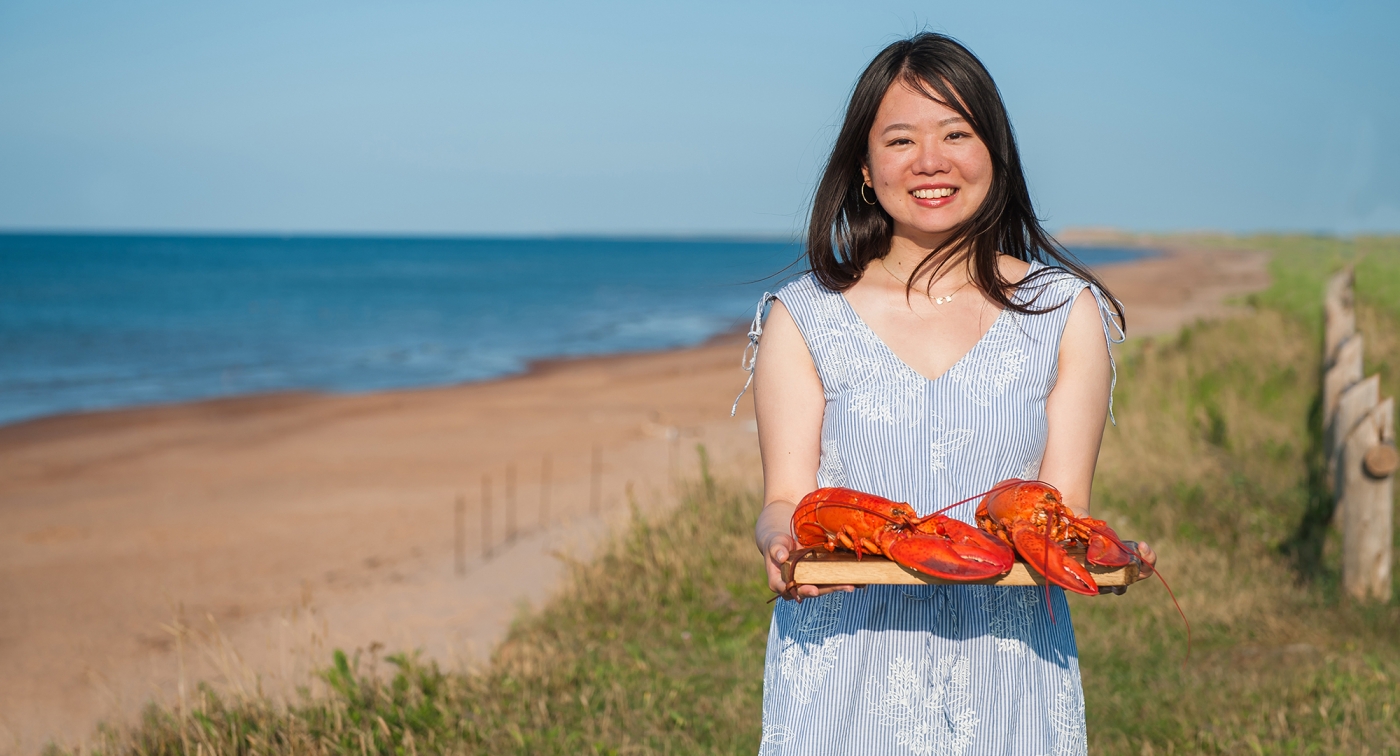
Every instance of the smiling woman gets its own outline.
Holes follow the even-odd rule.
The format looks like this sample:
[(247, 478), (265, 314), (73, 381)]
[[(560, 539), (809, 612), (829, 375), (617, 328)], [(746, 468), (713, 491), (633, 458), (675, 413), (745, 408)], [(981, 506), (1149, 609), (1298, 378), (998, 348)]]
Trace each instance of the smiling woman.
[[(889, 46), (869, 65), (853, 92), (846, 119), (818, 188), (808, 231), (810, 273), (779, 290), (769, 321), (752, 329), (763, 350), (754, 363), (755, 404), (764, 472), (765, 504), (754, 533), (778, 601), (771, 626), (765, 673), (762, 753), (1077, 754), (1086, 751), (1083, 700), (1074, 638), (1063, 590), (977, 585), (822, 587), (786, 583), (781, 567), (796, 545), (790, 523), (797, 503), (818, 487), (847, 487), (912, 505), (921, 517), (946, 508), (947, 516), (972, 525), (979, 496), (1007, 478), (1041, 479), (1058, 488), (1067, 507), (1084, 517), (1112, 391), (1111, 333), (1122, 324), (1122, 310), (1093, 275), (1041, 229), (1030, 200), (1008, 117), (991, 77), (971, 53), (945, 35), (925, 34)], [(1135, 545), (1145, 572), (1156, 562), (1151, 548)]]

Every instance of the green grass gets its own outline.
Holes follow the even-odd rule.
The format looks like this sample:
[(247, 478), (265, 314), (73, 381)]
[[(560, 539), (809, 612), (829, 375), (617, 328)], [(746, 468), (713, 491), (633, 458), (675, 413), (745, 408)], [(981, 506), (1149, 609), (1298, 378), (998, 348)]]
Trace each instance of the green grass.
[[(1122, 597), (1073, 598), (1092, 754), (1209, 753), (1398, 753), (1400, 743), (1400, 608), (1352, 604), (1339, 591), (1337, 536), (1327, 526), (1331, 508), (1321, 490), (1318, 418), (1322, 280), (1343, 263), (1356, 265), (1360, 326), (1367, 340), (1368, 366), (1383, 373), (1383, 393), (1395, 395), (1400, 352), (1400, 238), (1341, 240), (1307, 237), (1197, 239), (1197, 243), (1270, 250), (1275, 283), (1248, 300), (1248, 313), (1226, 321), (1193, 325), (1172, 338), (1134, 340), (1121, 352), (1116, 426), (1107, 433), (1096, 484), (1095, 507), (1125, 534), (1152, 540), (1195, 630), (1189, 663), (1181, 623), (1161, 586), (1141, 584)], [(519, 620), (487, 669), (474, 675), (447, 673), (404, 654), (383, 659), (338, 653), (324, 675), (327, 693), (286, 704), (200, 691), (187, 712), (152, 707), (141, 723), (105, 730), (95, 751), (114, 754), (237, 753), (417, 754), (422, 753), (754, 753), (758, 746), (763, 654), (769, 615), (760, 564), (749, 535), (759, 503), (750, 480), (719, 485), (706, 477), (674, 512), (652, 523), (640, 519), (595, 562), (575, 565), (572, 587), (545, 609)]]

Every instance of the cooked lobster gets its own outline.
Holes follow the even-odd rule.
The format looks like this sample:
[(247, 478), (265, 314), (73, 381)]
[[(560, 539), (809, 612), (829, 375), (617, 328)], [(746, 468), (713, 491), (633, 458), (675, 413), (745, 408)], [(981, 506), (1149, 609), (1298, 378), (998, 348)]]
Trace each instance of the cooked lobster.
[(865, 554), (876, 554), (923, 573), (948, 580), (969, 581), (994, 577), (1010, 570), (1014, 562), (1014, 551), (999, 539), (971, 525), (949, 518), (941, 513), (956, 504), (924, 517), (918, 517), (912, 506), (871, 494), (840, 487), (818, 488), (803, 498), (792, 516), (792, 526), (799, 548), (791, 553), (783, 566), (783, 577), (790, 590), (794, 586), (793, 575), (796, 564), (820, 548), (829, 552), (841, 549), (855, 552), (858, 558)]
[[(1098, 587), (1089, 571), (1066, 552), (1066, 545), (1083, 545), (1086, 549), (1086, 559), (1090, 564), (1114, 567), (1126, 566), (1139, 558), (1134, 549), (1130, 549), (1104, 521), (1077, 515), (1065, 506), (1057, 489), (1046, 482), (1010, 479), (996, 485), (985, 496), (977, 509), (976, 520), (982, 529), (997, 536), (1013, 547), (1022, 560), (1046, 578), (1048, 593), (1050, 583), (1081, 594), (1098, 595)], [(1167, 590), (1186, 625), (1189, 659), (1190, 625), (1165, 578), (1154, 568), (1154, 572)]]
[(1098, 587), (1089, 571), (1067, 553), (1066, 546), (1072, 544), (1086, 546), (1086, 560), (1092, 565), (1122, 567), (1131, 564), (1137, 557), (1104, 521), (1077, 515), (1065, 506), (1057, 489), (1045, 482), (1011, 479), (995, 485), (978, 506), (976, 517), (978, 525), (1014, 548), (1021, 559), (1052, 583), (1068, 590), (1087, 595), (1098, 595)]

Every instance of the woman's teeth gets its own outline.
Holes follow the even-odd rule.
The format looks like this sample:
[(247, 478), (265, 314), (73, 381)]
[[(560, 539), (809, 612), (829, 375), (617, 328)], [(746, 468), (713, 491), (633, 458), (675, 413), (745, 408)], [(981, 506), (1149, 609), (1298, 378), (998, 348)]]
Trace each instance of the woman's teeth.
[(956, 188), (948, 187), (943, 188), (925, 189), (918, 189), (913, 191), (913, 197), (920, 199), (937, 199), (951, 196), (956, 192)]

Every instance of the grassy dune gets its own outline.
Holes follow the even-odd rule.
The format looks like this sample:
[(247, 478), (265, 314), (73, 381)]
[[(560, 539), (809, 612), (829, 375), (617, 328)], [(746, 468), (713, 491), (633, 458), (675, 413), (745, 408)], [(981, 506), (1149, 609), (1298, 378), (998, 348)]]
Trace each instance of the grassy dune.
[(1370, 369), (1381, 371), (1383, 394), (1396, 396), (1395, 361), (1400, 358), (1400, 239), (1348, 242), (1302, 238), (1261, 238), (1242, 242), (1274, 251), (1272, 288), (1251, 299), (1252, 313), (1237, 319), (1187, 328), (1174, 338), (1130, 343), (1120, 363), (1118, 427), (1108, 432), (1096, 482), (1096, 508), (1128, 530), (1154, 541), (1195, 629), (1194, 655), (1183, 669), (1180, 621), (1161, 591), (1136, 589), (1118, 601), (1080, 601), (1076, 607), (1092, 747), (1094, 753), (1202, 752), (1207, 753), (1400, 753), (1400, 610), (1355, 605), (1340, 596), (1338, 534), (1328, 527), (1332, 506), (1322, 487), (1320, 408), (1321, 281), (1345, 261), (1356, 262), (1359, 321), (1367, 341)]
[[(1275, 283), (1238, 319), (1189, 327), (1173, 338), (1134, 341), (1121, 351), (1116, 426), (1107, 435), (1096, 487), (1096, 508), (1123, 532), (1152, 540), (1195, 631), (1189, 663), (1182, 624), (1161, 586), (1142, 584), (1122, 597), (1074, 598), (1092, 753), (1400, 753), (1400, 608), (1353, 605), (1339, 594), (1337, 535), (1327, 527), (1331, 507), (1321, 492), (1318, 409), (1321, 280), (1344, 261), (1357, 264), (1361, 322), (1371, 369), (1382, 372), (1384, 393), (1396, 396), (1400, 351), (1400, 239), (1333, 240), (1291, 237), (1199, 239), (1201, 244), (1242, 245), (1273, 250)], [(520, 620), (488, 669), (473, 675), (449, 674), (401, 655), (382, 660), (338, 654), (324, 674), (326, 693), (285, 705), (202, 690), (186, 712), (152, 708), (139, 725), (105, 730), (97, 751), (115, 754), (347, 753), (755, 753), (769, 598), (748, 533), (759, 505), (752, 481), (720, 485), (705, 478), (676, 512), (654, 523), (640, 521), (595, 563), (575, 565), (573, 588), (542, 611)]]

